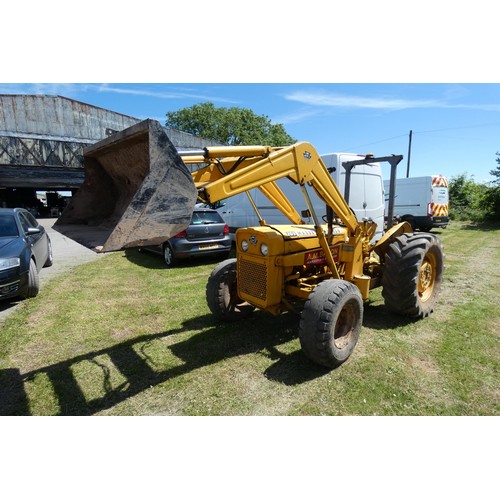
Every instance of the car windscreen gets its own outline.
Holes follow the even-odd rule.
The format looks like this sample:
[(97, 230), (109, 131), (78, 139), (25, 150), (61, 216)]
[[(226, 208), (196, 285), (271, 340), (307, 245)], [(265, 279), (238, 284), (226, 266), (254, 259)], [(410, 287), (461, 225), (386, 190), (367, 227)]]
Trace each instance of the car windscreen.
[(0, 217), (0, 237), (15, 237), (19, 236), (18, 228), (15, 220), (13, 215), (5, 215), (1, 214)]
[(194, 212), (192, 218), (191, 224), (194, 225), (207, 224), (220, 223), (224, 222), (218, 212)]

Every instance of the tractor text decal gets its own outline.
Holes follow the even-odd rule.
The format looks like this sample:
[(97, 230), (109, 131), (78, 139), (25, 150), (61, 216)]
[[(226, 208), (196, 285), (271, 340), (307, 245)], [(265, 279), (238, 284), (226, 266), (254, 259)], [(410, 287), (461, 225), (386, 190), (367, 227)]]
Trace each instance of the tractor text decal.
[[(317, 250), (305, 253), (304, 262), (305, 265), (311, 265), (326, 264), (326, 258), (322, 249)], [(330, 247), (332, 254), (334, 262), (339, 262), (339, 254), (340, 244), (334, 247)]]

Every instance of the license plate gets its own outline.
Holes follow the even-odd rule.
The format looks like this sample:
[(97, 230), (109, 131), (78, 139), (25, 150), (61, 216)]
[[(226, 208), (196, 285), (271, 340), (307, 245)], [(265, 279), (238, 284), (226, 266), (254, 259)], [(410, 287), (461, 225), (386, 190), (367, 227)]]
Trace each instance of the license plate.
[(202, 250), (216, 249), (220, 246), (217, 244), (206, 244), (204, 245), (199, 245), (199, 249)]

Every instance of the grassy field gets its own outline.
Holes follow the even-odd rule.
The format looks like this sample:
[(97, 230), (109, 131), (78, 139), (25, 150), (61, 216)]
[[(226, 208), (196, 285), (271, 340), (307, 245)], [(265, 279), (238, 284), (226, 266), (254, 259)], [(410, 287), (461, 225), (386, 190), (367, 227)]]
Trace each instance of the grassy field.
[(462, 223), (454, 223), (439, 234), (444, 243), (446, 255), (443, 291), (433, 315), (415, 323), (387, 314), (379, 289), (365, 306), (364, 324), (358, 345), (349, 360), (333, 372), (314, 365), (302, 354), (297, 336), (298, 317), (290, 313), (275, 318), (260, 311), (240, 324), (216, 324), (205, 302), (205, 283), (216, 261), (195, 261), (167, 270), (159, 256), (131, 251), (115, 253), (81, 266), (48, 283), (38, 297), (24, 302), (0, 327), (0, 413), (4, 415), (500, 415), (499, 367), (500, 363), (500, 228), (475, 228)]

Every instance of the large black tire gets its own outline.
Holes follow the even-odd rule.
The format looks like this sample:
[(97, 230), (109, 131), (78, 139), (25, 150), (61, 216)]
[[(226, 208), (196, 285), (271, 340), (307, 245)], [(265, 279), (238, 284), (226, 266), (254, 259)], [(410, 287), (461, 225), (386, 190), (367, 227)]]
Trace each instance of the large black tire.
[(353, 283), (342, 280), (331, 279), (322, 282), (313, 290), (305, 304), (301, 316), (299, 331), (299, 336), (302, 349), (306, 356), (317, 364), (331, 368), (335, 368), (347, 360), (353, 351), (358, 340), (363, 320), (363, 301), (360, 291)]
[(29, 268), (28, 277), (28, 286), (25, 292), (20, 296), (25, 299), (35, 297), (38, 295), (40, 287), (39, 282), (39, 274), (35, 263), (33, 259), (31, 259)]
[(442, 243), (435, 235), (428, 233), (417, 233), (413, 234), (404, 234), (396, 238), (390, 246), (385, 258), (382, 282), (383, 287), (382, 294), (387, 308), (395, 313), (414, 318), (422, 318), (428, 316), (433, 310), (441, 288), (444, 266), (444, 252)]
[(237, 260), (234, 258), (219, 263), (214, 269), (209, 277), (206, 289), (206, 298), (209, 309), (218, 319), (228, 322), (246, 318), (252, 313), (255, 307), (238, 298), (237, 289)]

